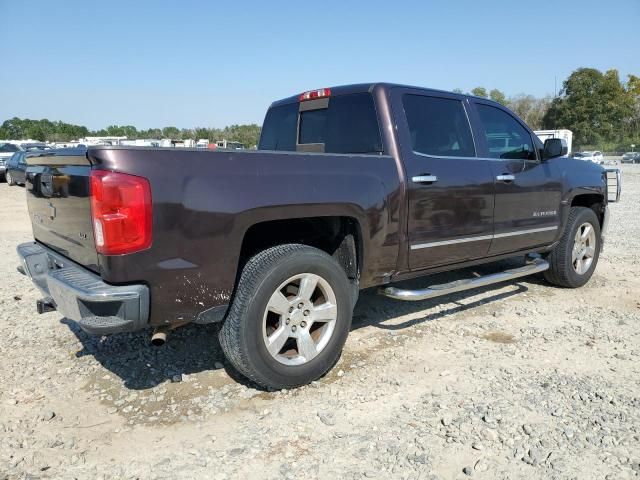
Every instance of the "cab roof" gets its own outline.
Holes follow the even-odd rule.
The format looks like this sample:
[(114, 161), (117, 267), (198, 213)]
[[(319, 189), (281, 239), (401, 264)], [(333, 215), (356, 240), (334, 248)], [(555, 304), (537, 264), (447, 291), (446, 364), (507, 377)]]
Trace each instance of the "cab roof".
[[(490, 99), (466, 94), (458, 93), (442, 90), (423, 87), (401, 84), (385, 82), (375, 82), (371, 83), (364, 83), (336, 86), (328, 87), (331, 92), (331, 96), (343, 95), (357, 93), (371, 93), (376, 89), (389, 90), (395, 88), (405, 88), (423, 91), (433, 93), (445, 93), (451, 95), (455, 95), (461, 98), (469, 97), (470, 98), (479, 98), (490, 101)], [(271, 105), (271, 107), (294, 103), (299, 103), (301, 93), (275, 101)]]

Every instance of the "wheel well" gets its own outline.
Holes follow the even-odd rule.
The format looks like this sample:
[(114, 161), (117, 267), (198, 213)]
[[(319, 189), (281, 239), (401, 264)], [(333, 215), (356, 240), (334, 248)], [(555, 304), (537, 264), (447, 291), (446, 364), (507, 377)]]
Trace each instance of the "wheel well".
[(362, 260), (361, 236), (359, 224), (353, 217), (331, 217), (316, 217), (276, 220), (259, 223), (250, 227), (245, 234), (241, 249), (238, 272), (238, 276), (247, 261), (258, 252), (277, 245), (288, 243), (298, 243), (308, 245), (324, 251), (335, 258), (342, 267), (350, 280), (356, 284), (359, 279)]
[(598, 218), (601, 228), (603, 223), (604, 217), (604, 207), (603, 196), (598, 194), (582, 194), (584, 195), (579, 195), (573, 198), (571, 205), (572, 207), (576, 206), (580, 206), (592, 209)]

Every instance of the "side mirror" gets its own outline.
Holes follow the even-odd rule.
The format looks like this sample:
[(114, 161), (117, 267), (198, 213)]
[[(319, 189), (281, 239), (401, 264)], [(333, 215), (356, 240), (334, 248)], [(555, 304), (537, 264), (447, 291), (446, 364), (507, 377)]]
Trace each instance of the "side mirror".
[(552, 138), (545, 140), (544, 145), (543, 155), (543, 159), (546, 160), (553, 158), (567, 155), (568, 151), (567, 142), (563, 139), (555, 138)]

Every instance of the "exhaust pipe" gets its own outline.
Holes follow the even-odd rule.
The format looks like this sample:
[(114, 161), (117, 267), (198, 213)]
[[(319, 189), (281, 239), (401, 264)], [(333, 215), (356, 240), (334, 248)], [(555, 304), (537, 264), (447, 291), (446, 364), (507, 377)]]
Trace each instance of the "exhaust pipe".
[(151, 339), (151, 345), (158, 347), (163, 346), (166, 342), (169, 329), (168, 327), (159, 327), (154, 330)]

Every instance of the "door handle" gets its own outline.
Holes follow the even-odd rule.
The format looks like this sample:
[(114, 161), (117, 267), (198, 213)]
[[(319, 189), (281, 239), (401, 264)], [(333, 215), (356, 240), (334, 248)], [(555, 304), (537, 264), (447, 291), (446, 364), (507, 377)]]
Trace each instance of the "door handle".
[(420, 176), (415, 176), (411, 178), (412, 182), (417, 183), (432, 183), (437, 182), (438, 178), (434, 175), (418, 175)]
[(506, 182), (511, 182), (515, 180), (515, 176), (510, 174), (503, 174), (501, 175), (497, 175), (496, 178), (497, 181)]

